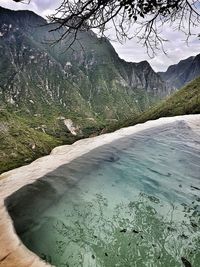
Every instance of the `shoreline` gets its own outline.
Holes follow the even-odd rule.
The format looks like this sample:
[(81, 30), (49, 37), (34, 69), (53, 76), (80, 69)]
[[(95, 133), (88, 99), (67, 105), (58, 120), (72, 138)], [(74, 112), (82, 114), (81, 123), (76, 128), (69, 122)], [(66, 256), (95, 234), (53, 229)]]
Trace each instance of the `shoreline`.
[(36, 267), (51, 266), (40, 259), (37, 255), (30, 251), (23, 244), (15, 232), (12, 220), (10, 217), (4, 204), (4, 200), (18, 190), (23, 187), (34, 182), (48, 173), (63, 165), (69, 163), (76, 158), (85, 154), (100, 146), (108, 144), (121, 138), (130, 136), (144, 130), (155, 128), (159, 126), (178, 121), (185, 121), (191, 129), (200, 135), (200, 114), (196, 115), (188, 115), (162, 118), (155, 120), (145, 122), (145, 123), (120, 129), (112, 133), (109, 133), (98, 136), (80, 140), (71, 145), (60, 146), (53, 149), (50, 155), (37, 159), (30, 164), (4, 173), (0, 175), (0, 250), (0, 267), (23, 267), (27, 266)]

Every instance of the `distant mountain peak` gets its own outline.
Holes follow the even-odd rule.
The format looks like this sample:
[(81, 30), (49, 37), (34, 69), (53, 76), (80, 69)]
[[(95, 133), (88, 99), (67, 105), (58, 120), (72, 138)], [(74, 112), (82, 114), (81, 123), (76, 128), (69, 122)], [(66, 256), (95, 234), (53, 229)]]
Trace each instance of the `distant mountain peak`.
[(182, 60), (176, 64), (169, 66), (166, 72), (159, 72), (159, 73), (162, 78), (167, 84), (167, 86), (171, 88), (178, 89), (182, 87), (199, 76), (200, 76), (200, 54), (195, 55), (197, 56), (192, 56)]
[(148, 61), (146, 60), (144, 60), (140, 62), (137, 64), (146, 65), (150, 65)]
[(28, 10), (12, 10), (4, 8), (0, 6), (0, 24), (5, 23), (13, 22), (13, 24), (14, 24), (22, 26), (27, 26), (24, 24), (28, 23), (30, 25), (32, 24), (34, 27), (37, 23), (39, 25), (46, 24), (46, 20), (32, 11)]

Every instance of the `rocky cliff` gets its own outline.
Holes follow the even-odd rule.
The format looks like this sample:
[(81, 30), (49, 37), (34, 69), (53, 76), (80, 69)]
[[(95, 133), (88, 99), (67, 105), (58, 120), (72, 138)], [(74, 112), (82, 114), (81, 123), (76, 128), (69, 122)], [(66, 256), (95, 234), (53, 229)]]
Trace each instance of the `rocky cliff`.
[(79, 32), (78, 39), (73, 45), (71, 49), (66, 50), (69, 40), (63, 41), (54, 46), (51, 46), (52, 42), (59, 38), (60, 32), (49, 32), (53, 26), (47, 24), (44, 19), (29, 11), (12, 11), (0, 8), (0, 54), (1, 58), (0, 69), (0, 85), (1, 105), (5, 106), (9, 105), (12, 109), (16, 109), (32, 115), (38, 114), (47, 110), (55, 109), (70, 116), (72, 113), (94, 118), (98, 116), (104, 119), (116, 119), (125, 117), (130, 114), (135, 114), (145, 109), (156, 100), (166, 95), (167, 93), (165, 85), (160, 78), (152, 69), (148, 62), (134, 63), (128, 63), (120, 59), (111, 44), (105, 39), (98, 39), (94, 33), (90, 32)]

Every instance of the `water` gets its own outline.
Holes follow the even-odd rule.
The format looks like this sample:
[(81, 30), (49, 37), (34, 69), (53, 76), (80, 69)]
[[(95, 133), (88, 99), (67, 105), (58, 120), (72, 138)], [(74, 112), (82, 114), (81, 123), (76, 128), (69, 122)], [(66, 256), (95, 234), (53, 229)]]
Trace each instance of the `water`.
[(187, 266), (200, 266), (200, 136), (196, 134), (183, 122), (177, 122), (157, 128), (145, 131), (127, 138), (120, 139), (109, 145), (98, 148), (66, 165), (62, 166), (33, 184), (25, 187), (14, 194), (6, 202), (10, 214), (13, 218), (16, 230), (25, 245), (45, 260), (58, 267), (135, 267), (155, 267), (162, 266), (166, 267)]

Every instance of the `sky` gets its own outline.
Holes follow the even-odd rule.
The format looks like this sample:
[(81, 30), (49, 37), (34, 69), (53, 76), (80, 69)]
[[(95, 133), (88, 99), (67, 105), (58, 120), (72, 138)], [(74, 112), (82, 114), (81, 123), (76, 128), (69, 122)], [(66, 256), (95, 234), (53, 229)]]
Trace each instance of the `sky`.
[[(167, 26), (163, 28), (163, 34), (168, 41), (164, 43), (164, 48), (168, 55), (164, 55), (163, 51), (158, 51), (156, 56), (152, 59), (147, 55), (146, 50), (142, 45), (137, 42), (137, 39), (128, 40), (122, 44), (116, 41), (112, 41), (112, 44), (119, 55), (119, 56), (127, 61), (134, 62), (139, 62), (147, 59), (155, 71), (165, 71), (170, 65), (178, 63), (181, 60), (191, 56), (197, 55), (200, 51), (200, 40), (195, 37), (191, 37), (189, 44), (186, 43), (184, 34), (173, 30)], [(53, 14), (55, 10), (63, 0), (31, 0), (30, 4), (20, 3), (16, 3), (12, 0), (0, 0), (0, 6), (11, 9), (16, 10), (27, 9), (33, 11), (39, 15), (45, 17), (50, 14)], [(111, 29), (109, 35), (113, 33)]]

